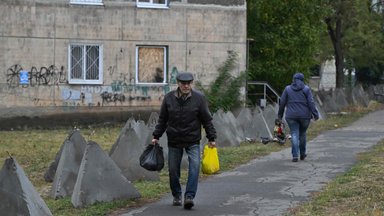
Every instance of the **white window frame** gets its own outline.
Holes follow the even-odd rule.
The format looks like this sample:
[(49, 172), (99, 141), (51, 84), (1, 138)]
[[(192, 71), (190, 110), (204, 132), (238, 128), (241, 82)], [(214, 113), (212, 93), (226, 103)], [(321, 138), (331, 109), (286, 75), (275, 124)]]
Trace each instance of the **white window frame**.
[[(102, 44), (93, 44), (75, 43), (71, 43), (68, 47), (68, 83), (71, 84), (103, 84), (103, 48)], [(87, 57), (86, 59), (87, 54), (85, 50), (87, 46), (96, 46), (99, 48), (98, 59), (99, 57), (98, 68), (98, 79), (86, 79), (86, 69), (87, 61), (86, 63)], [(81, 58), (85, 59), (81, 67), (83, 75), (83, 79), (79, 79), (71, 78), (73, 65), (72, 64), (72, 46), (78, 46), (82, 47), (83, 51), (83, 57)]]
[(70, 4), (88, 5), (104, 5), (103, 0), (70, 0)]
[[(137, 45), (136, 48), (136, 58), (135, 77), (135, 83), (139, 85), (143, 84), (144, 85), (165, 85), (168, 83), (167, 76), (167, 64), (168, 48), (167, 46), (163, 46), (145, 45)], [(161, 68), (163, 71), (163, 82), (140, 82), (139, 77), (139, 49), (141, 48), (162, 48), (163, 50), (163, 68)]]
[(141, 0), (136, 0), (136, 4), (138, 8), (152, 8), (167, 9), (169, 8), (169, 4), (170, 0), (165, 0), (165, 3), (154, 3), (153, 0), (145, 0), (147, 1)]

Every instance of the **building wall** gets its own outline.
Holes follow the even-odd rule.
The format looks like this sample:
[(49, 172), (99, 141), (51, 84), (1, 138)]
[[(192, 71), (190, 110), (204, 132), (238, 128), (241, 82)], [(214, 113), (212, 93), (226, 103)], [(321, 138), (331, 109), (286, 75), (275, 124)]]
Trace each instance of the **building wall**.
[[(87, 5), (71, 5), (68, 0), (0, 0), (0, 18), (3, 22), (0, 26), (0, 109), (9, 109), (8, 115), (15, 110), (28, 107), (35, 108), (56, 107), (55, 112), (81, 109), (81, 107), (146, 107), (158, 107), (165, 93), (176, 87), (174, 77), (180, 71), (191, 71), (197, 80), (207, 86), (217, 75), (217, 67), (226, 60), (229, 51), (237, 51), (239, 58), (238, 65), (234, 72), (235, 76), (246, 69), (246, 2), (239, 0), (228, 1), (188, 0), (171, 1), (168, 9), (138, 8), (135, 1), (105, 1), (103, 6)], [(95, 43), (103, 45), (103, 83), (99, 85), (87, 84), (68, 84), (68, 55), (70, 43)], [(159, 45), (168, 47), (167, 74), (167, 84), (155, 85), (140, 85), (135, 83), (136, 65), (136, 45)], [(23, 85), (19, 83), (20, 70), (27, 70), (29, 75), (29, 85)]]
[(336, 87), (336, 72), (335, 61), (333, 58), (332, 60), (328, 60), (321, 65), (320, 74), (321, 79), (320, 80), (319, 86), (319, 90), (324, 90), (326, 91), (337, 88)]

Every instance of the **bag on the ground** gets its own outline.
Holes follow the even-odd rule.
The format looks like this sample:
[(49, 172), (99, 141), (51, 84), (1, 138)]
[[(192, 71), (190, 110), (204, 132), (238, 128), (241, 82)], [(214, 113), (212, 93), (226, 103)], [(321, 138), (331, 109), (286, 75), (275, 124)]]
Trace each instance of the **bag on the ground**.
[(164, 166), (164, 161), (163, 148), (158, 144), (154, 145), (149, 143), (141, 155), (139, 159), (140, 161), (140, 166), (150, 171), (160, 171)]
[(219, 159), (217, 149), (216, 147), (211, 148), (207, 145), (205, 145), (203, 153), (202, 162), (202, 172), (205, 174), (213, 174), (219, 171), (220, 167), (219, 163)]

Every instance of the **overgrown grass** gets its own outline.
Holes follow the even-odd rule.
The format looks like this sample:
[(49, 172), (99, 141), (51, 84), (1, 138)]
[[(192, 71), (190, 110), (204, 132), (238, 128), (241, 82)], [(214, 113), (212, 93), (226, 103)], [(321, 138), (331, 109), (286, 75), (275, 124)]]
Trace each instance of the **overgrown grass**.
[[(46, 183), (43, 177), (45, 172), (61, 146), (70, 130), (61, 129), (63, 130), (39, 130), (17, 131), (0, 131), (0, 161), (4, 161), (8, 156), (7, 151), (16, 159), (24, 170), (34, 186), (41, 195), (54, 215), (56, 216), (91, 215), (116, 215), (122, 209), (142, 205), (157, 200), (165, 194), (169, 192), (166, 168), (160, 172), (160, 181), (155, 182), (151, 181), (140, 181), (134, 182), (134, 186), (138, 189), (142, 196), (142, 198), (134, 200), (121, 200), (103, 203), (99, 203), (83, 208), (74, 208), (71, 203), (70, 198), (54, 200), (47, 195), (50, 190), (51, 183)], [(263, 155), (286, 148), (290, 147), (288, 143), (282, 146), (275, 143), (264, 145), (259, 142), (243, 143), (237, 147), (231, 147), (219, 148), (219, 155), (221, 172), (230, 170), (253, 159)], [(325, 120), (318, 121), (312, 123), (308, 132), (308, 139), (311, 139), (323, 131), (345, 126), (354, 121), (368, 112), (379, 108), (375, 105), (367, 109), (351, 109), (349, 114), (330, 116)], [(104, 150), (109, 151), (116, 140), (123, 125), (119, 125), (115, 127), (97, 128), (84, 128), (80, 129), (82, 135), (88, 140), (92, 140), (98, 143)], [(182, 182), (186, 183), (186, 172), (182, 172)], [(205, 175), (201, 174), (202, 179), (209, 177)]]
[(337, 215), (341, 216), (358, 215), (380, 216), (384, 215), (384, 146), (384, 140), (382, 140), (372, 151), (359, 154), (359, 162), (349, 171), (343, 175), (338, 177), (326, 186), (322, 192), (315, 194), (312, 200), (306, 203), (301, 206), (291, 210), (290, 215), (304, 216), (305, 215), (316, 215), (320, 216), (325, 215)]

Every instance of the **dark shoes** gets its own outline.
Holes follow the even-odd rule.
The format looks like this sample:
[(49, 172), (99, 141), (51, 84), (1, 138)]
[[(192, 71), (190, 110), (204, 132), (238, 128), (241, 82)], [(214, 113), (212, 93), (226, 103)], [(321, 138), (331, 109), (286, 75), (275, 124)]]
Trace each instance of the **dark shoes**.
[[(183, 204), (184, 209), (189, 210), (194, 206), (193, 198), (189, 197), (185, 197), (184, 200), (184, 206)], [(180, 196), (174, 196), (173, 201), (173, 206), (181, 206), (182, 204), (182, 200)]]
[[(304, 160), (307, 156), (305, 153), (304, 155), (300, 155), (300, 160)], [(298, 162), (298, 158), (294, 158), (293, 157), (292, 162)]]
[(173, 202), (173, 206), (181, 206), (182, 204), (181, 197), (174, 197)]
[(194, 206), (194, 203), (192, 198), (190, 197), (185, 197), (184, 202), (184, 209), (189, 210)]

